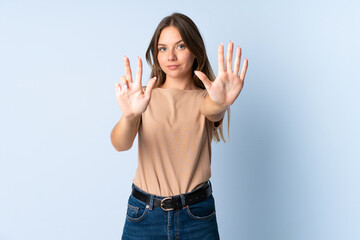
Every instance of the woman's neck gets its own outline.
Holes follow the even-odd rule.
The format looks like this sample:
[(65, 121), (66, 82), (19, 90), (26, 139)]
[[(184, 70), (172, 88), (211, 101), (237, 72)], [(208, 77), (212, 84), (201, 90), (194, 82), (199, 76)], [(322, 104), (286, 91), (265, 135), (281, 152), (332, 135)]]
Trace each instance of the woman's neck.
[(195, 85), (193, 81), (192, 76), (188, 78), (177, 79), (177, 78), (166, 77), (166, 79), (162, 86), (159, 87), (163, 88), (172, 88), (186, 90), (193, 90), (198, 89)]

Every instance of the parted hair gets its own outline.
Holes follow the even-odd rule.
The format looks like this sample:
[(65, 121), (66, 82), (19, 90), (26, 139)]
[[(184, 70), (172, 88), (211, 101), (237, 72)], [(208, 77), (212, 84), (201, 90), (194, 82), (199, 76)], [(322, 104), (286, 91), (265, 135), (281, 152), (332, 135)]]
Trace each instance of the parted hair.
[[(162, 70), (158, 61), (158, 41), (162, 30), (167, 27), (172, 26), (177, 28), (187, 48), (194, 54), (195, 58), (192, 68), (192, 76), (195, 86), (202, 89), (206, 89), (204, 85), (194, 73), (195, 70), (203, 72), (207, 76), (210, 81), (214, 81), (216, 77), (215, 76), (207, 56), (204, 41), (196, 25), (190, 18), (183, 14), (179, 13), (173, 13), (173, 14), (162, 19), (155, 31), (149, 44), (146, 54), (146, 59), (151, 68), (151, 74), (150, 78), (157, 77), (157, 80), (154, 87), (155, 88), (159, 87), (164, 84), (167, 75)], [(213, 139), (217, 142), (220, 142), (220, 137), (225, 142), (223, 134), (222, 122), (221, 120), (219, 128), (213, 128), (212, 135)], [(227, 109), (228, 121), (228, 135), (229, 133), (229, 128), (230, 108)]]

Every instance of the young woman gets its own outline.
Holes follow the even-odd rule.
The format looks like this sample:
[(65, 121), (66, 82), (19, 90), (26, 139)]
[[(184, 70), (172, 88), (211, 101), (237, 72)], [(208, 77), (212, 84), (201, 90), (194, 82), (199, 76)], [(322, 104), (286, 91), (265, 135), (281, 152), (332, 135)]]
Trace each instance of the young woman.
[(133, 79), (128, 58), (124, 56), (125, 74), (115, 86), (117, 102), (122, 112), (122, 117), (111, 132), (111, 141), (116, 151), (124, 151), (130, 149), (138, 133), (138, 167), (132, 185), (132, 192), (129, 198), (126, 218), (122, 239), (219, 239), (215, 210), (215, 203), (210, 182), (211, 170), (211, 141), (223, 139), (222, 123), (225, 112), (238, 96), (243, 86), (248, 63), (246, 57), (240, 73), (241, 48), (237, 46), (234, 64), (232, 62), (234, 44), (230, 41), (227, 49), (226, 64), (224, 62), (224, 47), (221, 43), (218, 49), (218, 73), (215, 77), (207, 57), (204, 42), (196, 26), (191, 19), (182, 14), (175, 13), (162, 20), (155, 31), (146, 53), (147, 61), (152, 68), (151, 77), (146, 88), (142, 86), (142, 61), (138, 57), (135, 79)]

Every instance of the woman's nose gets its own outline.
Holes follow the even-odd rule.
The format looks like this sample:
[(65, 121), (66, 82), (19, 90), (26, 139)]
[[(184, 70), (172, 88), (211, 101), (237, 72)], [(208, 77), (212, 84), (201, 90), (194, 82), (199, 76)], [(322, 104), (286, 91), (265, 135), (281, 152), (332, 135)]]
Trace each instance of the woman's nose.
[(169, 52), (168, 50), (168, 59), (169, 61), (173, 61), (176, 60), (176, 55), (174, 50), (170, 50)]

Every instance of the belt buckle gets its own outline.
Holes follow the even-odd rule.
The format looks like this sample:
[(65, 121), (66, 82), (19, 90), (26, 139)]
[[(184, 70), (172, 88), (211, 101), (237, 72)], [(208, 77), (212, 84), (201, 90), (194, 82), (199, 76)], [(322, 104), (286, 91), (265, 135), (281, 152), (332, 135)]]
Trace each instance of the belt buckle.
[(167, 197), (161, 200), (161, 202), (160, 207), (165, 211), (170, 211), (175, 209), (176, 208), (172, 208), (166, 209), (163, 207), (164, 201), (169, 200), (173, 199), (171, 198), (173, 197)]

